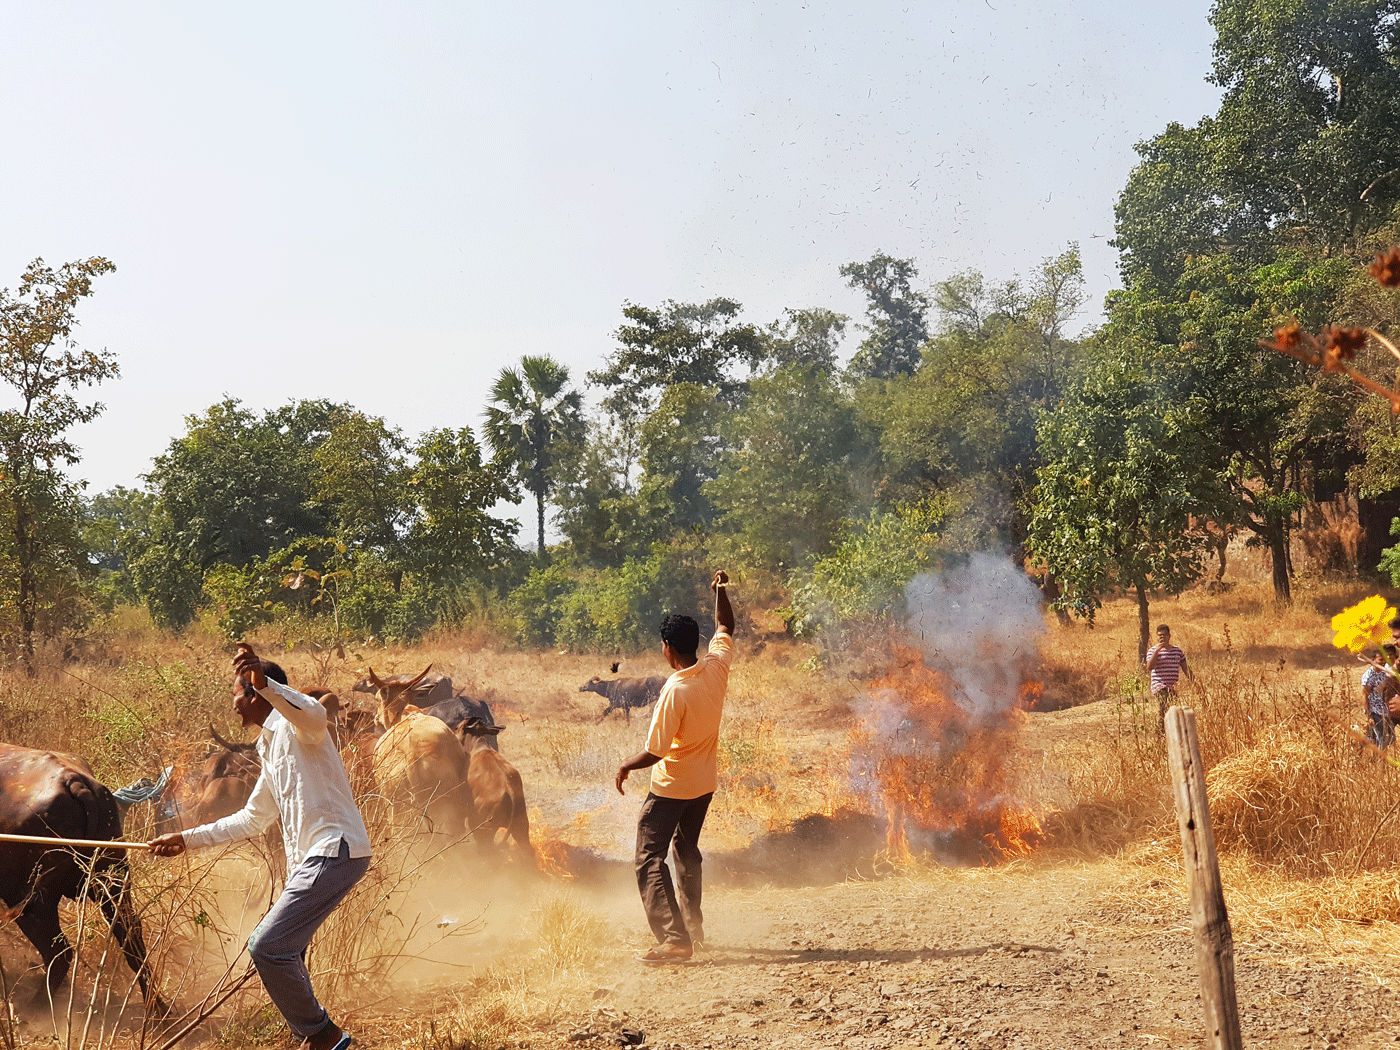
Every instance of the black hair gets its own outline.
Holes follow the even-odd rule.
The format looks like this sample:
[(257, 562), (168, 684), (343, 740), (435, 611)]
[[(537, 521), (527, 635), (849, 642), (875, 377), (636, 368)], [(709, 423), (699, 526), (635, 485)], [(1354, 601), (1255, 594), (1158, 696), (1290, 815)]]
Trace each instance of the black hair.
[[(289, 685), (286, 673), (282, 667), (276, 663), (265, 659), (259, 659), (259, 668), (265, 677), (284, 685)], [(244, 693), (252, 692), (251, 685), (244, 679)]]
[(693, 657), (697, 654), (699, 639), (699, 627), (697, 621), (688, 615), (669, 614), (661, 622), (659, 631), (662, 638), (679, 656)]
[(1165, 631), (1170, 635), (1170, 627), (1164, 623), (1159, 623), (1156, 629), (1158, 633)]
[(1392, 643), (1384, 643), (1381, 647), (1385, 654), (1393, 660), (1396, 659), (1398, 651), (1396, 645)]
[(1389, 621), (1388, 627), (1392, 630), (1400, 629), (1400, 616), (1398, 616)]

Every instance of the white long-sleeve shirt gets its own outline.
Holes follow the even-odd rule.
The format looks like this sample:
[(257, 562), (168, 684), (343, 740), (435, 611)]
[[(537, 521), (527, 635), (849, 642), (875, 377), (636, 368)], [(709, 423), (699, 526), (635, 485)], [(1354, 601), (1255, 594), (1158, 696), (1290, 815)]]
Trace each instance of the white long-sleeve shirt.
[(280, 819), (289, 872), (310, 856), (337, 856), (341, 838), (347, 842), (351, 858), (371, 855), (369, 836), (353, 796), (346, 771), (329, 730), (330, 716), (320, 702), (269, 679), (259, 694), (273, 706), (256, 745), (263, 769), (244, 808), (237, 813), (182, 833), (187, 848), (200, 848), (256, 837)]

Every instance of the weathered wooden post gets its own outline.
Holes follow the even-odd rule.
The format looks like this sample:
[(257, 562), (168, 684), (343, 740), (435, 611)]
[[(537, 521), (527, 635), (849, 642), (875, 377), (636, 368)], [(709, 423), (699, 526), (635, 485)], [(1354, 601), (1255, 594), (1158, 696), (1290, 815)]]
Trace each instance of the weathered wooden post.
[(1224, 899), (1208, 807), (1206, 787), (1193, 710), (1172, 705), (1166, 712), (1166, 734), (1176, 807), (1183, 846), (1185, 868), (1209, 1046), (1221, 1050), (1241, 1050), (1242, 1044), (1236, 998), (1232, 935)]

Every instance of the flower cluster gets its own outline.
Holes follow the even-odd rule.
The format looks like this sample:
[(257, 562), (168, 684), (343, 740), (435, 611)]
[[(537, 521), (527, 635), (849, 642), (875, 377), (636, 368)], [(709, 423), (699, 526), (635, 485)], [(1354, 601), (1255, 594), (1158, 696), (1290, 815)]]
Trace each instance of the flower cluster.
[(1397, 616), (1396, 608), (1387, 604), (1383, 597), (1374, 595), (1353, 606), (1345, 609), (1332, 618), (1331, 627), (1335, 634), (1333, 646), (1358, 654), (1369, 647), (1378, 646), (1389, 639), (1389, 622)]

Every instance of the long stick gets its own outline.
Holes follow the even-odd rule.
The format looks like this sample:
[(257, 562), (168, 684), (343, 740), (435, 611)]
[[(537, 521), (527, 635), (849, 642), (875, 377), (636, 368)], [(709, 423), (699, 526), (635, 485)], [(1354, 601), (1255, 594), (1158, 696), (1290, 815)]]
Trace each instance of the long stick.
[(0, 834), (0, 842), (32, 843), (53, 846), (63, 846), (79, 848), (97, 848), (135, 850), (148, 848), (148, 843), (142, 842), (76, 839), (70, 839), (42, 836), (11, 834)]

